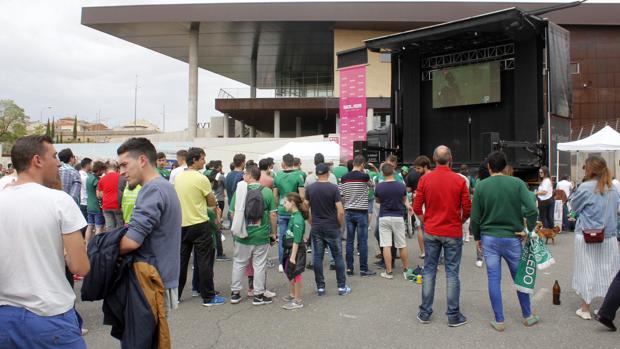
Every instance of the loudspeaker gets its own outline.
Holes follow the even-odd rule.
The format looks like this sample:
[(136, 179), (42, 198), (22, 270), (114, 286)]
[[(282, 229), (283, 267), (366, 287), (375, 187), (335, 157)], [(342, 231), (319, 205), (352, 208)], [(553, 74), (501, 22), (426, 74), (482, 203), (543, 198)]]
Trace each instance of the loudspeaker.
[(481, 134), (481, 158), (486, 159), (488, 155), (496, 149), (496, 146), (499, 142), (500, 138), (498, 132), (486, 132)]

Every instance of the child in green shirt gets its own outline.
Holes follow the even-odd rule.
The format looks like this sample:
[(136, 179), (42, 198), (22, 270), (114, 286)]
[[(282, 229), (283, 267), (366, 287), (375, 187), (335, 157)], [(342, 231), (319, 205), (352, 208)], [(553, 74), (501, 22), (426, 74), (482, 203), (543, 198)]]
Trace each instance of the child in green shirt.
[(290, 282), (290, 294), (283, 299), (288, 302), (282, 308), (289, 310), (299, 309), (303, 307), (303, 302), (301, 297), (302, 283), (302, 274), (305, 269), (306, 259), (306, 248), (303, 239), (305, 231), (305, 221), (309, 216), (308, 209), (303, 205), (303, 201), (298, 193), (292, 192), (287, 194), (284, 200), (284, 207), (287, 212), (291, 214), (287, 229), (284, 238), (284, 252), (283, 256), (285, 274)]

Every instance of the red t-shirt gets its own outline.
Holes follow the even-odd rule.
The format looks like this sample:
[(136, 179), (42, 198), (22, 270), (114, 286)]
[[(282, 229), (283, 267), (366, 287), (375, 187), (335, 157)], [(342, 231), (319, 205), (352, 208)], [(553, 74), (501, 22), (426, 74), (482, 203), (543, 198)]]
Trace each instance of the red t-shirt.
[(422, 176), (417, 187), (413, 207), (414, 213), (420, 217), (423, 213), (422, 206), (425, 206), (424, 219), (424, 232), (432, 235), (456, 238), (462, 237), (462, 223), (470, 216), (471, 208), (471, 203), (468, 189), (465, 179), (446, 166), (437, 166), (435, 170)]
[(116, 172), (110, 172), (101, 178), (98, 185), (98, 190), (103, 192), (102, 205), (102, 210), (115, 210), (119, 209), (118, 196), (118, 190), (120, 174)]

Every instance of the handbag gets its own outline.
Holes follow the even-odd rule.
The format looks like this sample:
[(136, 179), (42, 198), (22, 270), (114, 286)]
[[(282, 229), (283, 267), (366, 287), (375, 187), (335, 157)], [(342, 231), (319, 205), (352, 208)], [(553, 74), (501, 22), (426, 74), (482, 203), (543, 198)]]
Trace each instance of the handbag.
[[(587, 243), (601, 243), (604, 241), (605, 235), (605, 226), (602, 227), (604, 228), (592, 229), (583, 229), (583, 233), (584, 241)], [(608, 194), (607, 203), (606, 201), (605, 209), (603, 212), (603, 216), (605, 217), (607, 211), (609, 200), (609, 195), (611, 194)]]

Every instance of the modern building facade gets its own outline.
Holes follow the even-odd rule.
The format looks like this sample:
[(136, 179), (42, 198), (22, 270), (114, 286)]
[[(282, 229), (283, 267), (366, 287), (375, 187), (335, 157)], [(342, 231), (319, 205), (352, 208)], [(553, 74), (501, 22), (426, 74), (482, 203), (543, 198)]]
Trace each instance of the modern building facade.
[[(223, 137), (248, 136), (296, 137), (309, 135), (338, 133), (339, 95), (339, 76), (336, 53), (363, 46), (365, 40), (390, 34), (486, 13), (514, 6), (529, 10), (553, 6), (559, 3), (455, 2), (392, 2), (240, 3), (95, 7), (82, 8), (82, 24), (188, 63), (188, 138), (196, 137), (198, 124), (197, 83), (199, 67), (249, 85), (247, 92), (221, 90), (215, 102), (216, 109), (226, 115), (221, 121)], [(574, 130), (602, 121), (614, 122), (620, 115), (620, 15), (620, 4), (585, 3), (579, 6), (549, 13), (544, 16), (570, 31), (573, 93), (572, 123)], [(366, 70), (367, 129), (374, 129), (390, 121), (391, 64), (389, 55), (369, 52)]]

